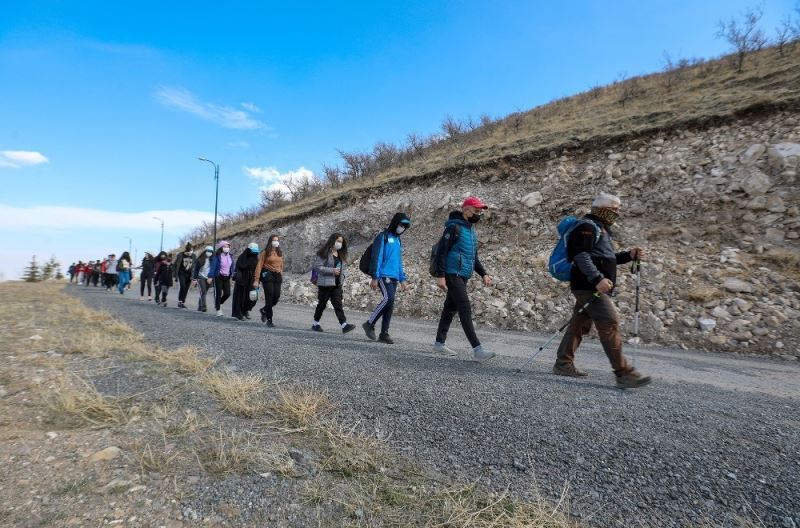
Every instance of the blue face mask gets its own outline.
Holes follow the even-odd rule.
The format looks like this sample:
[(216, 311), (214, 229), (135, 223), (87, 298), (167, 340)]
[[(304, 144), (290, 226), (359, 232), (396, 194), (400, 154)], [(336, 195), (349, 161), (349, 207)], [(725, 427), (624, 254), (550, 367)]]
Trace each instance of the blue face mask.
[(255, 254), (259, 254), (260, 250), (258, 249), (256, 249), (250, 248), (251, 253)]

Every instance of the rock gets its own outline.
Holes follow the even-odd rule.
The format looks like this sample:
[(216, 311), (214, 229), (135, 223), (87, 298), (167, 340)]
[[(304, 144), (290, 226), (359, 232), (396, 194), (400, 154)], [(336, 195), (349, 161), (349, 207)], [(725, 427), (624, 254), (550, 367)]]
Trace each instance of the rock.
[(58, 435), (57, 433), (52, 431), (48, 431), (47, 433), (46, 431), (46, 437), (47, 435), (48, 439), (52, 440), (58, 437)]
[(544, 201), (541, 193), (537, 191), (528, 194), (523, 197), (520, 201), (527, 207), (533, 207), (540, 204)]
[(5, 397), (8, 393), (4, 386), (0, 385), (0, 398)]
[(133, 483), (129, 480), (118, 478), (112, 480), (107, 484), (98, 490), (99, 493), (104, 494), (109, 494), (118, 493), (124, 491), (129, 488)]
[(713, 317), (725, 319), (731, 319), (731, 314), (723, 306), (717, 306), (712, 310), (711, 314)]
[(740, 155), (740, 159), (741, 163), (748, 164), (754, 163), (756, 161), (766, 152), (766, 145), (759, 143), (752, 145), (748, 148)]
[(709, 332), (713, 331), (716, 326), (716, 320), (709, 318), (701, 318), (697, 321), (700, 327), (701, 331), (705, 332)]
[(741, 187), (744, 192), (750, 196), (763, 195), (772, 187), (772, 183), (769, 177), (762, 172), (756, 169), (752, 169), (741, 183)]
[(751, 293), (753, 290), (753, 285), (741, 279), (733, 277), (729, 277), (724, 280), (723, 284), (723, 288), (731, 292), (738, 293)]
[(800, 144), (796, 143), (780, 143), (771, 146), (768, 150), (768, 157), (771, 166), (779, 170), (797, 168), (800, 163)]
[(89, 461), (92, 462), (106, 461), (114, 459), (120, 456), (122, 452), (121, 449), (115, 446), (110, 446), (93, 454), (89, 457)]
[(36, 334), (32, 336), (28, 339), (35, 341), (41, 340), (43, 339), (41, 335)]
[(783, 230), (775, 228), (767, 228), (765, 234), (765, 239), (769, 242), (779, 244), (785, 240), (786, 234)]
[(299, 464), (303, 464), (307, 462), (307, 458), (306, 454), (299, 450), (295, 448), (288, 449), (288, 453), (291, 458), (295, 463)]
[(784, 202), (781, 197), (773, 194), (765, 198), (765, 208), (774, 213), (781, 213), (786, 212), (787, 208), (785, 206)]

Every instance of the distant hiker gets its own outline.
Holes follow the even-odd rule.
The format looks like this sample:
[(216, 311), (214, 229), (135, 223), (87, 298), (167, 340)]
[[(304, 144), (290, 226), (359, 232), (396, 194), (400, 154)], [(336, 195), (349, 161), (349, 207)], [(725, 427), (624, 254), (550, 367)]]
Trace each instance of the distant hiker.
[(255, 271), (253, 283), (253, 288), (257, 288), (259, 280), (264, 291), (265, 305), (260, 311), (261, 315), (261, 321), (266, 323), (268, 327), (273, 327), (273, 309), (277, 304), (280, 298), (284, 265), (283, 253), (280, 247), (280, 237), (274, 234), (269, 237), (266, 247), (259, 256), (258, 262)]
[(324, 331), (320, 325), (320, 320), (329, 300), (333, 307), (343, 333), (347, 333), (353, 330), (355, 326), (347, 322), (343, 309), (343, 284), (345, 277), (345, 267), (347, 260), (347, 242), (341, 234), (335, 233), (318, 249), (313, 267), (315, 273), (318, 290), (318, 302), (315, 310), (312, 330), (319, 332)]
[(74, 262), (68, 267), (67, 272), (69, 276), (69, 281), (70, 283), (75, 282), (77, 278), (76, 267), (76, 263)]
[[(169, 288), (173, 286), (173, 269), (171, 255), (161, 252), (156, 260), (156, 269), (154, 278), (156, 286), (156, 302), (163, 307), (167, 307), (167, 299)], [(160, 293), (160, 300), (158, 297)]]
[(130, 284), (131, 280), (132, 267), (131, 258), (127, 251), (123, 253), (118, 261), (116, 266), (118, 278), (118, 284), (117, 288), (120, 294), (124, 294), (125, 288)]
[(213, 280), (209, 277), (213, 251), (213, 246), (206, 246), (203, 252), (196, 259), (192, 273), (192, 278), (198, 286), (199, 294), (198, 311), (207, 312), (206, 294)]
[(115, 254), (110, 254), (106, 262), (105, 272), (106, 282), (106, 290), (109, 291), (117, 285), (118, 275), (118, 262)]
[(209, 273), (209, 277), (213, 279), (214, 287), (216, 315), (221, 317), (223, 314), (221, 307), (231, 295), (231, 277), (235, 270), (235, 264), (230, 253), (230, 244), (224, 240), (218, 243), (216, 253), (212, 259)]
[(250, 319), (249, 312), (255, 305), (257, 301), (251, 300), (250, 295), (251, 289), (254, 289), (253, 285), (255, 273), (259, 258), (260, 249), (257, 243), (251, 242), (237, 259), (236, 264), (236, 269), (234, 275), (234, 287), (232, 303), (232, 317), (239, 320)]
[(192, 245), (187, 243), (183, 252), (179, 253), (175, 261), (174, 266), (175, 275), (178, 281), (179, 286), (178, 301), (177, 308), (186, 308), (185, 303), (186, 297), (192, 282), (192, 275), (196, 257), (192, 250)]
[(435, 273), (437, 277), (437, 286), (447, 293), (438, 326), (434, 351), (441, 354), (455, 355), (453, 351), (446, 346), (446, 338), (454, 316), (458, 313), (463, 330), (473, 349), (473, 360), (480, 361), (491, 359), (496, 354), (485, 350), (477, 337), (472, 319), (472, 311), (467, 289), (467, 285), (474, 272), (481, 276), (484, 286), (489, 286), (491, 281), (478, 257), (478, 238), (474, 225), (481, 220), (481, 211), (489, 208), (478, 197), (468, 197), (463, 203), (460, 211), (451, 212), (445, 226), (445, 230), (437, 246), (435, 257)]
[[(601, 192), (592, 202), (591, 212), (583, 217), (583, 221), (571, 233), (567, 241), (567, 258), (573, 262), (570, 281), (570, 287), (576, 301), (573, 318), (567, 328), (557, 352), (557, 358), (553, 370), (555, 374), (574, 377), (586, 377), (586, 373), (577, 369), (574, 364), (575, 353), (581, 343), (583, 336), (590, 332), (593, 323), (596, 327), (601, 343), (615, 373), (617, 386), (624, 388), (642, 387), (650, 382), (650, 377), (642, 376), (629, 365), (622, 352), (622, 337), (619, 330), (618, 317), (610, 296), (615, 286), (618, 265), (644, 258), (644, 252), (639, 246), (623, 252), (615, 252), (610, 228), (620, 215), (621, 200), (616, 196)], [(581, 313), (577, 312), (590, 300), (592, 301)]]
[(158, 280), (156, 278), (158, 275), (159, 270), (162, 264), (167, 258), (167, 254), (165, 251), (161, 251), (154, 259), (153, 276), (154, 287), (155, 293), (155, 302), (158, 306), (161, 301), (161, 287)]
[(101, 273), (101, 264), (99, 259), (93, 263), (91, 270), (91, 276), (92, 286), (97, 287), (100, 279)]
[(93, 261), (88, 261), (82, 268), (84, 283), (85, 286), (91, 286), (91, 276), (93, 271), (94, 263)]
[(152, 286), (155, 270), (154, 268), (155, 264), (155, 260), (151, 253), (147, 252), (146, 251), (140, 265), (141, 272), (139, 277), (140, 283), (140, 301), (144, 301), (145, 285), (147, 288), (147, 300), (152, 302)]
[(376, 340), (375, 329), (375, 322), (381, 317), (381, 329), (378, 339), (381, 343), (394, 344), (389, 334), (389, 329), (394, 306), (396, 290), (399, 284), (402, 291), (406, 288), (406, 276), (404, 270), (402, 248), (400, 237), (408, 228), (412, 222), (405, 213), (396, 213), (391, 220), (387, 229), (382, 232), (373, 240), (369, 273), (371, 279), (370, 286), (373, 290), (380, 289), (382, 298), (368, 319), (362, 326), (368, 338), (372, 340)]

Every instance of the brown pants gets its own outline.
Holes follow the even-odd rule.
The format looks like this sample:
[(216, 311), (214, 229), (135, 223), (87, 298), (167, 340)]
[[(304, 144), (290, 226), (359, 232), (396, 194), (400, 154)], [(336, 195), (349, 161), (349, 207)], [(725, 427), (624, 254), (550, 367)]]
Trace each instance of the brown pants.
[(583, 312), (578, 314), (578, 310), (592, 298), (594, 292), (572, 292), (576, 299), (572, 321), (568, 326), (558, 349), (556, 363), (561, 366), (573, 364), (576, 351), (581, 343), (584, 336), (591, 332), (592, 324), (596, 326), (601, 343), (614, 371), (617, 376), (625, 375), (633, 370), (629, 365), (622, 353), (622, 338), (619, 330), (618, 315), (609, 296), (602, 294), (591, 302)]

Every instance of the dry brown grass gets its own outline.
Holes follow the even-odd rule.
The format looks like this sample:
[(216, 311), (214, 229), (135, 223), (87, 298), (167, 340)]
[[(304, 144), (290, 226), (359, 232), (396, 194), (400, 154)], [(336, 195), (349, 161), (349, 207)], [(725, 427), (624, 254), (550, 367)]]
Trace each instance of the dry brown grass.
[(686, 297), (689, 300), (698, 303), (705, 303), (714, 299), (722, 298), (723, 292), (717, 288), (709, 287), (711, 286), (697, 286), (687, 292)]
[(161, 441), (157, 443), (138, 439), (131, 444), (131, 452), (138, 462), (140, 469), (144, 472), (155, 472), (166, 474), (173, 472), (178, 466), (184, 454), (174, 446), (167, 442), (166, 437), (162, 437)]
[(321, 423), (323, 418), (333, 410), (334, 406), (327, 392), (322, 391), (309, 384), (280, 385), (279, 383), (276, 399), (269, 407), (270, 414), (287, 425), (300, 430), (306, 430)]
[(45, 401), (47, 405), (56, 416), (66, 416), (91, 425), (122, 424), (127, 422), (127, 414), (119, 403), (100, 394), (90, 382), (76, 376), (62, 376), (54, 385), (51, 391), (45, 395)]
[(256, 436), (249, 432), (234, 429), (227, 431), (221, 427), (211, 437), (198, 437), (194, 452), (197, 461), (204, 470), (210, 473), (219, 475), (235, 473), (240, 474), (273, 471), (286, 476), (294, 475), (294, 462), (285, 449), (276, 447), (266, 448), (259, 444)]
[(265, 414), (267, 407), (264, 397), (264, 392), (267, 386), (261, 376), (253, 374), (239, 374), (227, 372), (214, 371), (208, 373), (202, 378), (202, 382), (224, 409), (239, 417), (252, 418)]
[(358, 425), (349, 427), (336, 422), (329, 422), (324, 425), (323, 429), (325, 444), (323, 449), (325, 457), (321, 466), (327, 471), (349, 477), (373, 472), (380, 468), (384, 462), (389, 462), (386, 458), (388, 453), (386, 446), (376, 438), (365, 434)]
[(799, 280), (800, 280), (800, 251), (795, 251), (782, 248), (774, 248), (760, 256), (762, 260), (778, 270)]

